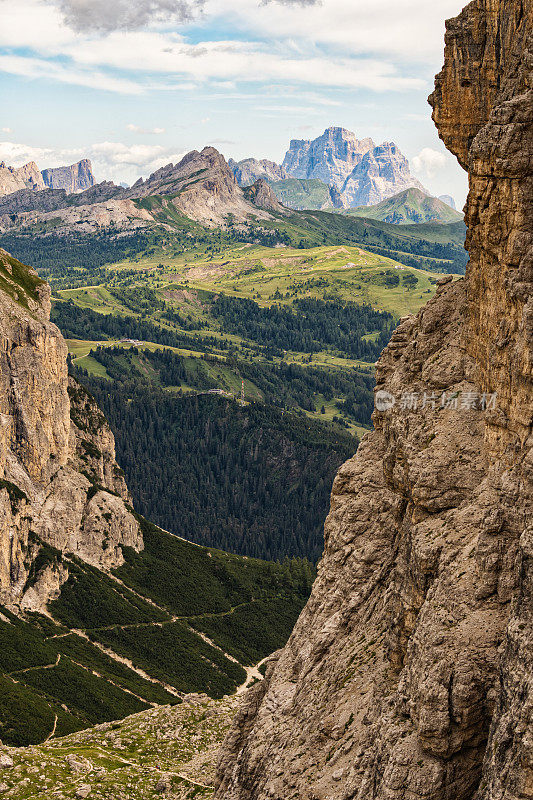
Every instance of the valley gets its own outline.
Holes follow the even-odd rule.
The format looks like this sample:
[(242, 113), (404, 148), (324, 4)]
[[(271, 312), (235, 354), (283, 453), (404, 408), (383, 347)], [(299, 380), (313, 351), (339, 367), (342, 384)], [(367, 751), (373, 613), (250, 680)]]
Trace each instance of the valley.
[[(439, 272), (462, 272), (464, 260), (464, 222), (401, 225), (322, 212), (290, 212), (269, 199), (268, 191), (236, 187), (223, 158), (210, 149), (189, 154), (177, 167), (167, 167), (127, 192), (140, 211), (153, 217), (134, 230), (105, 229), (91, 233), (65, 228), (65, 218), (12, 226), (0, 238), (0, 243), (37, 268), (53, 287), (52, 318), (68, 340), (71, 373), (92, 391), (110, 420), (117, 442), (118, 453), (138, 510), (164, 528), (199, 543), (259, 558), (320, 557), (330, 484), (339, 465), (356, 450), (359, 440), (371, 427), (375, 362), (398, 319), (419, 309), (433, 295)], [(225, 202), (226, 224), (207, 224), (176, 209), (176, 201), (196, 215), (197, 192), (208, 205), (213, 191), (204, 174), (217, 184), (218, 213)], [(54, 194), (52, 202), (83, 210), (85, 196), (99, 208), (101, 193), (118, 197), (125, 190), (103, 184), (75, 195)], [(230, 209), (247, 202), (251, 212), (260, 195), (269, 212), (236, 219)], [(209, 443), (204, 450), (202, 431), (209, 419)], [(23, 201), (42, 205), (39, 191)], [(261, 478), (270, 465), (275, 465), (271, 481)], [(213, 475), (213, 483), (206, 488), (204, 474)], [(17, 193), (0, 201), (9, 204)], [(237, 503), (232, 486), (239, 486)]]
[[(417, 310), (435, 291), (436, 275), (356, 247), (269, 248), (244, 242), (214, 252), (200, 248), (172, 256), (145, 254), (109, 265), (92, 285), (55, 289), (52, 316), (67, 338), (73, 372), (94, 394), (114, 429), (120, 461), (139, 511), (163, 527), (202, 544), (261, 558), (306, 557), (316, 560), (322, 551), (322, 532), (332, 475), (370, 427), (373, 401), (374, 364), (398, 317)], [(214, 484), (206, 487), (204, 474), (214, 474)], [(56, 280), (63, 287), (69, 275)], [(72, 269), (70, 283), (78, 284)], [(135, 457), (142, 449), (145, 459)]]

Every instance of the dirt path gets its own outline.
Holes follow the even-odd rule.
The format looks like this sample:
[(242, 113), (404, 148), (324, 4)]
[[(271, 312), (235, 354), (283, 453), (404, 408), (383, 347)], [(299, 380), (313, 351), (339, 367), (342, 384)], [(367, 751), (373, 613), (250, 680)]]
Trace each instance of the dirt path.
[(61, 657), (61, 653), (58, 653), (56, 660), (53, 664), (35, 666), (19, 670), (17, 670), (7, 674), (11, 676), (24, 674), (32, 671), (43, 670), (47, 670), (55, 668), (59, 664)]
[(55, 716), (52, 730), (49, 735), (48, 735), (44, 741), (44, 743), (48, 742), (55, 734), (57, 726), (58, 719), (58, 715), (56, 713)]
[[(161, 778), (169, 776), (177, 777), (196, 787), (210, 790), (214, 790), (214, 786), (201, 783), (192, 779), (181, 773), (167, 770), (163, 770), (157, 767), (143, 763), (142, 765), (138, 763), (123, 758), (115, 753), (111, 756), (125, 765), (144, 770), (149, 770)], [(105, 753), (100, 747), (94, 748), (99, 751), (104, 757), (109, 758), (109, 753)]]
[(246, 673), (246, 680), (237, 689), (235, 693), (238, 696), (242, 695), (256, 681), (260, 681), (264, 677), (259, 670), (262, 665), (269, 657), (268, 655), (254, 666), (245, 667)]

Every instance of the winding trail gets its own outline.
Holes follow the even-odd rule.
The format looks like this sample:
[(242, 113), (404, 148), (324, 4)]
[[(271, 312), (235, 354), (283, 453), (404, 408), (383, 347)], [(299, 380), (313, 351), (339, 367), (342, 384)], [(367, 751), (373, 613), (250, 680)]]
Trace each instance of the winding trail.
[(57, 667), (61, 659), (61, 653), (58, 653), (56, 660), (53, 664), (32, 666), (24, 669), (18, 670), (13, 671), (7, 674), (11, 676), (24, 674), (33, 671), (44, 670), (48, 670)]

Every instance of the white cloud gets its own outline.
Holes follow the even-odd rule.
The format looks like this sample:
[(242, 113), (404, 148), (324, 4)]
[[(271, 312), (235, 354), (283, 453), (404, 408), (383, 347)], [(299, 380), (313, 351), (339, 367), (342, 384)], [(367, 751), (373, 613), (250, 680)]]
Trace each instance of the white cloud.
[(435, 3), (424, 0), (324, 0), (316, 3), (307, 3), (304, 12), (301, 4), (286, 2), (255, 3), (248, 0), (207, 0), (205, 17), (235, 18), (240, 29), (264, 37), (268, 36), (275, 40), (292, 38), (313, 43), (333, 45), (353, 54), (373, 54), (409, 62), (440, 63), (444, 44), (444, 19), (458, 14), (464, 6), (464, 0), (439, 0)]
[(318, 86), (332, 86), (369, 89), (379, 92), (426, 88), (426, 81), (418, 77), (403, 76), (389, 61), (366, 58), (341, 58), (315, 53), (305, 56), (288, 56), (283, 48), (259, 42), (225, 41), (205, 41), (193, 44), (186, 43), (177, 35), (151, 31), (139, 31), (130, 33), (116, 32), (102, 40), (86, 39), (64, 48), (64, 53), (84, 68), (105, 66), (120, 70), (180, 76), (201, 81), (210, 80), (260, 82), (269, 81), (291, 81)]
[(156, 135), (161, 135), (165, 133), (167, 129), (160, 127), (155, 127), (151, 129), (147, 129), (142, 127), (135, 124), (128, 124), (126, 127), (129, 131), (140, 134), (147, 135), (145, 134)]
[(8, 141), (2, 141), (0, 144), (0, 160), (5, 162), (10, 166), (18, 167), (31, 161), (40, 163), (50, 157), (53, 152), (52, 149), (16, 143)]
[(2, 127), (1, 130), (2, 134), (3, 133), (9, 134), (12, 133), (12, 129), (8, 127)]
[(447, 156), (443, 153), (428, 147), (422, 149), (418, 155), (412, 158), (412, 162), (413, 171), (419, 175), (432, 179), (436, 177), (442, 171), (447, 168)]
[(100, 71), (75, 68), (40, 58), (36, 58), (12, 55), (0, 55), (0, 71), (25, 77), (31, 79), (46, 79), (62, 83), (124, 94), (141, 94), (144, 88), (137, 83), (128, 79), (118, 78)]
[[(133, 26), (126, 22), (119, 31), (106, 23), (101, 30), (87, 25), (78, 35), (66, 25), (57, 7), (34, 0), (0, 0), (3, 7), (0, 43), (9, 49), (0, 64), (0, 69), (17, 74), (130, 94), (157, 89), (169, 90), (190, 87), (190, 81), (209, 82), (223, 90), (232, 88), (236, 82), (278, 83), (366, 89), (378, 92), (427, 88), (427, 81), (416, 71), (408, 74), (393, 64), (394, 42), (402, 41), (404, 17), (392, 9), (390, 0), (374, 0), (391, 14), (381, 16), (357, 0), (355, 12), (352, 0), (326, 0), (303, 9), (274, 2), (264, 6), (256, 0), (209, 0), (210, 6), (202, 17), (207, 41), (190, 43), (175, 31), (158, 27), (130, 30)], [(412, 53), (419, 53), (423, 25), (418, 18), (427, 21), (426, 3), (421, 0), (395, 0), (403, 12), (418, 10), (421, 14), (410, 14), (408, 30), (418, 25), (416, 36), (411, 36), (409, 44)], [(68, 6), (98, 16), (100, 7), (111, 7), (113, 15), (124, 0), (68, 0)], [(235, 40), (209, 41), (209, 24), (216, 24), (220, 17), (241, 33)], [(144, 14), (150, 4), (156, 9), (175, 0), (156, 0), (151, 4), (140, 2)], [(30, 56), (13, 53), (18, 47), (33, 51)], [(116, 75), (117, 70), (131, 73), (132, 78)], [(442, 17), (436, 26), (441, 37)], [(431, 21), (439, 16), (432, 10)], [(139, 4), (127, 2), (135, 10)], [(450, 5), (456, 0), (441, 0)], [(394, 29), (393, 35), (382, 32)]]

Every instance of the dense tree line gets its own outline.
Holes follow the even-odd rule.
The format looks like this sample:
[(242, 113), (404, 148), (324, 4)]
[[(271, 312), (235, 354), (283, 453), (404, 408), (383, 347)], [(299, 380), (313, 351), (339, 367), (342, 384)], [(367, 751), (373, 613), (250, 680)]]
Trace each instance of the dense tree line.
[(322, 424), (261, 405), (241, 408), (236, 402), (213, 396), (179, 396), (137, 381), (111, 381), (84, 376), (83, 380), (108, 418), (116, 436), (117, 458), (124, 472), (137, 509), (165, 529), (198, 543), (246, 555), (278, 560), (288, 555), (317, 559), (322, 549), (322, 534), (333, 478), (340, 464), (355, 451), (357, 443), (353, 437)]
[(112, 263), (145, 252), (151, 244), (151, 236), (146, 232), (138, 232), (119, 237), (113, 232), (101, 232), (103, 233), (85, 234), (71, 233), (67, 236), (51, 235), (41, 236), (5, 233), (0, 239), (1, 246), (23, 263), (32, 265), (43, 277), (51, 275), (59, 276), (65, 273), (70, 273), (72, 269), (81, 269), (92, 272), (96, 275), (99, 268), (106, 264)]
[[(317, 394), (327, 401), (344, 396), (345, 401), (338, 404), (339, 408), (361, 425), (370, 425), (373, 408), (374, 373), (355, 370), (335, 370), (282, 362), (277, 364), (256, 361), (248, 362), (230, 356), (224, 363), (231, 368), (238, 381), (242, 377), (259, 389), (266, 404), (290, 410), (298, 408), (313, 412), (317, 410)], [(90, 355), (105, 367), (108, 375), (112, 380), (145, 382), (149, 381), (145, 365), (150, 365), (153, 379), (163, 387), (191, 387), (201, 391), (213, 389), (231, 389), (228, 385), (212, 377), (209, 371), (210, 358), (186, 358), (166, 349), (151, 351), (133, 347), (126, 350), (120, 347), (99, 347), (90, 351)]]
[(228, 345), (226, 341), (211, 337), (204, 337), (192, 336), (176, 331), (163, 328), (148, 320), (138, 319), (132, 316), (101, 314), (87, 308), (81, 308), (70, 301), (58, 301), (53, 304), (51, 316), (52, 321), (57, 324), (66, 338), (94, 340), (103, 339), (135, 339), (143, 341), (149, 341), (171, 347), (184, 347), (204, 351), (208, 348), (227, 349)]
[[(326, 349), (333, 349), (354, 358), (372, 362), (376, 360), (389, 339), (393, 325), (392, 314), (375, 310), (368, 304), (359, 305), (352, 302), (328, 301), (310, 298), (296, 299), (291, 306), (275, 305), (264, 307), (249, 299), (233, 297), (219, 294), (211, 306), (211, 313), (221, 321), (224, 329), (250, 339), (263, 345), (270, 345), (281, 350), (288, 350), (311, 353)], [(379, 335), (375, 340), (369, 341), (363, 338), (367, 334), (378, 331)]]

